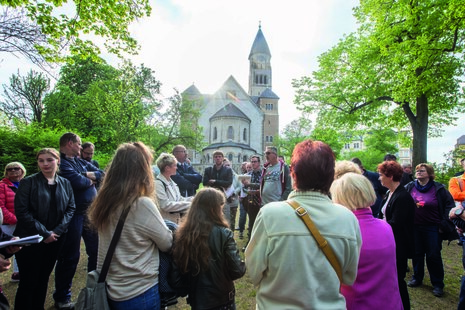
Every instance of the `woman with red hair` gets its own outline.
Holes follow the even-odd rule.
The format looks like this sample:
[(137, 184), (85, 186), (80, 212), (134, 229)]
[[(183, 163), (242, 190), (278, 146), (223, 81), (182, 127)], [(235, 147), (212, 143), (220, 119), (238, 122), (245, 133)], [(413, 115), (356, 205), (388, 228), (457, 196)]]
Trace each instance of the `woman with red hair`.
[(404, 310), (410, 310), (410, 302), (407, 286), (405, 279), (407, 268), (407, 260), (413, 256), (413, 250), (414, 246), (413, 237), (413, 229), (415, 209), (415, 203), (410, 195), (403, 186), (400, 186), (400, 181), (402, 177), (403, 170), (400, 164), (394, 161), (385, 161), (378, 165), (379, 178), (383, 186), (389, 189), (381, 205), (382, 207), (378, 217), (385, 220), (392, 228), (396, 245), (396, 251), (397, 273), (399, 288)]

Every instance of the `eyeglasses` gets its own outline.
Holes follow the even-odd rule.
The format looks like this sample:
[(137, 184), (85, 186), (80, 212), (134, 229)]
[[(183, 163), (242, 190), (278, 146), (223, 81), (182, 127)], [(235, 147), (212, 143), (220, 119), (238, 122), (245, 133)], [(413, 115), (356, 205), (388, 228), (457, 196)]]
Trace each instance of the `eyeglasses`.
[(84, 154), (91, 156), (89, 155), (94, 155), (94, 152), (89, 152), (83, 151), (83, 155)]
[(251, 163), (258, 163), (260, 161), (251, 161)]
[(12, 168), (7, 168), (6, 171), (8, 172), (13, 171), (17, 171), (21, 169), (22, 168), (16, 167), (10, 167)]
[(420, 173), (428, 172), (425, 170), (418, 170), (415, 172)]

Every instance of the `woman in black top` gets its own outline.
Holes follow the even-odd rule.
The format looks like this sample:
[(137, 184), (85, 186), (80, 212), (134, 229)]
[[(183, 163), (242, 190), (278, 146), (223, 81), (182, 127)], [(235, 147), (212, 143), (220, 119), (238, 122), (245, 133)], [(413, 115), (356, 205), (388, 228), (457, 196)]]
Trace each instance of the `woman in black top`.
[(69, 223), (75, 211), (75, 206), (73, 193), (70, 182), (56, 174), (60, 160), (59, 154), (55, 149), (47, 148), (39, 151), (36, 157), (40, 171), (22, 180), (15, 197), (15, 211), (17, 219), (17, 225), (14, 235), (24, 237), (38, 234), (43, 237), (43, 242), (24, 247), (16, 256), (19, 267), (22, 272), (15, 300), (15, 309), (44, 309), (49, 277), (53, 269)]

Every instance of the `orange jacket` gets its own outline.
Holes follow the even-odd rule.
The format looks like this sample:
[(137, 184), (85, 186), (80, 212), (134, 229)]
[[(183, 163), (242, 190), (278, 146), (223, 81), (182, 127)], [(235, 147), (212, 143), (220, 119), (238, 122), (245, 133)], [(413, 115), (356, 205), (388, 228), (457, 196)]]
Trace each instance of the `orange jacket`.
[(449, 182), (449, 190), (451, 194), (455, 201), (464, 201), (465, 199), (465, 186), (464, 188), (465, 180), (465, 174), (462, 175), (457, 177), (455, 177), (451, 178)]

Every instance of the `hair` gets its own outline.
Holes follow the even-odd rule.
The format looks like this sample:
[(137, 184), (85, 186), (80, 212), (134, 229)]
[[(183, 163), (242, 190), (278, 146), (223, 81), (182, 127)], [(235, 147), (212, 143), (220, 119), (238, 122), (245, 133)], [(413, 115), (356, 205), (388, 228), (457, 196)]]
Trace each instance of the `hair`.
[(364, 167), (360, 159), (356, 157), (355, 157), (351, 159), (351, 163), (352, 162), (359, 166), (359, 167), (362, 171), (364, 168)]
[(252, 155), (251, 157), (250, 155), (250, 161), (252, 161), (252, 159), (256, 158), (258, 161), (259, 163), (261, 161), (260, 156), (256, 155)]
[(213, 157), (215, 157), (217, 155), (222, 155), (220, 156), (224, 157), (224, 153), (220, 150), (215, 150), (213, 153)]
[(460, 161), (460, 162), (462, 165), (465, 160), (465, 158), (462, 158)]
[(411, 163), (404, 163), (401, 165), (403, 169), (404, 168), (411, 166), (410, 167), (412, 166)]
[(352, 172), (353, 173), (362, 174), (362, 172), (359, 166), (355, 163), (351, 161), (345, 160), (340, 161), (336, 162), (335, 169), (335, 174), (334, 178), (337, 179), (343, 176), (344, 174)]
[(192, 200), (190, 209), (185, 220), (181, 223), (179, 228), (176, 233), (173, 251), (173, 258), (177, 265), (183, 273), (189, 272), (196, 274), (204, 270), (208, 269), (208, 262), (211, 255), (208, 240), (213, 226), (218, 226), (228, 228), (229, 224), (223, 217), (222, 207), (225, 203), (225, 197), (223, 192), (211, 187), (206, 187), (199, 190)]
[(425, 163), (419, 163), (415, 168), (415, 170), (417, 170), (422, 167), (424, 167), (426, 170), (429, 176), (430, 181), (435, 179), (435, 174), (433, 166), (429, 164)]
[(96, 198), (91, 205), (88, 213), (91, 224), (99, 230), (105, 227), (109, 224), (111, 218), (115, 216), (119, 216), (122, 210), (129, 208), (139, 198), (143, 196), (148, 197), (155, 200), (155, 193), (154, 178), (151, 165), (153, 161), (152, 153), (146, 145), (141, 142), (136, 142), (132, 143), (126, 143), (119, 146), (107, 169), (103, 183)]
[(6, 179), (7, 175), (7, 170), (8, 168), (12, 168), (19, 167), (22, 171), (23, 172), (22, 176), (23, 178), (26, 174), (26, 170), (24, 166), (24, 165), (19, 162), (9, 162), (5, 167), (4, 172), (4, 176)]
[(291, 173), (294, 183), (294, 188), (301, 191), (310, 191), (308, 190), (318, 191), (325, 194), (329, 194), (329, 190), (334, 178), (335, 160), (335, 156), (331, 148), (326, 144), (320, 141), (306, 140), (299, 143), (294, 148), (291, 159)]
[(387, 154), (385, 155), (383, 160), (386, 161), (397, 161), (397, 157), (395, 155), (391, 154)]
[(59, 143), (60, 147), (65, 147), (70, 141), (74, 143), (78, 141), (79, 136), (73, 133), (69, 132), (64, 134), (60, 137)]
[(333, 182), (330, 191), (333, 202), (340, 204), (353, 211), (357, 209), (367, 208), (374, 204), (376, 200), (376, 195), (372, 184), (368, 178), (358, 173), (348, 172)]
[(183, 145), (177, 145), (173, 147), (172, 152), (173, 153), (179, 149), (183, 148), (181, 149), (186, 150), (186, 147)]
[(90, 147), (95, 148), (95, 145), (91, 142), (86, 142), (81, 145), (82, 149), (86, 149)]
[(177, 160), (176, 159), (172, 154), (165, 153), (161, 153), (159, 157), (157, 158), (156, 163), (156, 164), (160, 170), (161, 173), (163, 173), (166, 167), (175, 164)]
[(278, 153), (277, 147), (273, 146), (268, 146), (267, 145), (266, 150), (269, 150), (277, 155)]
[(392, 161), (385, 161), (377, 166), (378, 170), (378, 171), (388, 177), (393, 177), (393, 181), (396, 182), (400, 182), (401, 179), (403, 174), (403, 170), (401, 166), (398, 162), (394, 161), (390, 160)]

